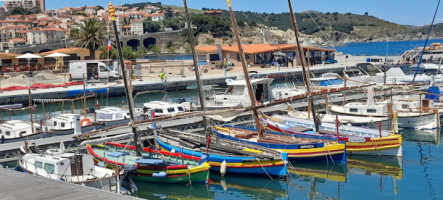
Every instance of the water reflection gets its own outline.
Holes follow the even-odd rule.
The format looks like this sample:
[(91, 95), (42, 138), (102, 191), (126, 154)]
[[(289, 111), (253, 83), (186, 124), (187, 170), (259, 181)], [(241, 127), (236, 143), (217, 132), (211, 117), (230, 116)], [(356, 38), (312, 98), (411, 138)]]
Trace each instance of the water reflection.
[(439, 145), (441, 140), (441, 131), (440, 129), (430, 130), (419, 130), (407, 129), (403, 129), (405, 130), (401, 130), (401, 134), (403, 135), (404, 139), (408, 141), (425, 142), (429, 142), (434, 144)]

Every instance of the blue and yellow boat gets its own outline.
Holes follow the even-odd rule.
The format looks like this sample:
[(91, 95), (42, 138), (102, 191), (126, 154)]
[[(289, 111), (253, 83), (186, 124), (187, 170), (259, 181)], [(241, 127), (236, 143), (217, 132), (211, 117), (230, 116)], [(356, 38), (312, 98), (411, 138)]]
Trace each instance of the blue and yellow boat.
[(267, 131), (262, 138), (260, 137), (256, 129), (244, 127), (226, 125), (221, 127), (214, 127), (213, 131), (217, 134), (218, 137), (240, 142), (248, 143), (274, 149), (283, 152), (287, 152), (289, 160), (304, 161), (323, 161), (327, 162), (332, 160), (334, 162), (346, 162), (346, 155), (345, 144), (329, 140), (325, 140), (319, 137), (304, 136), (300, 136)]
[(259, 146), (220, 138), (207, 138), (203, 135), (167, 130), (163, 130), (161, 134), (155, 134), (155, 138), (156, 146), (163, 150), (175, 152), (180, 152), (186, 155), (200, 157), (203, 153), (208, 154), (208, 160), (212, 170), (218, 171), (222, 174), (243, 174), (279, 177), (285, 178), (287, 175), (287, 153), (282, 152)]

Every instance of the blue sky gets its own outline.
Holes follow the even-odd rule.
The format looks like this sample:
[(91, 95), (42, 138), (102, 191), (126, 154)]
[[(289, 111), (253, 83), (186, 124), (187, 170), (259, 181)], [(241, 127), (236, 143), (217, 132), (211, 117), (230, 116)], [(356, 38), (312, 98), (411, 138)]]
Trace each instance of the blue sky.
[[(371, 15), (382, 19), (388, 21), (406, 25), (421, 25), (430, 24), (438, 2), (438, 0), (349, 0), (292, 0), (293, 7), (295, 12), (300, 12), (308, 10), (314, 10), (322, 12), (332, 12), (362, 14), (367, 12)], [(275, 13), (288, 12), (287, 0), (231, 0), (232, 6), (234, 10)], [(68, 6), (75, 7), (87, 5), (100, 5), (104, 7), (108, 5), (110, 1), (100, 0), (46, 0), (46, 5), (47, 9), (54, 9)], [(188, 0), (188, 7), (201, 9), (202, 7), (227, 9), (227, 5), (226, 0)], [(149, 2), (160, 2), (164, 4), (183, 6), (183, 0), (153, 0)], [(125, 3), (148, 2), (139, 0), (112, 0), (113, 5), (120, 5)], [(436, 23), (443, 23), (443, 5), (440, 5), (436, 18)]]

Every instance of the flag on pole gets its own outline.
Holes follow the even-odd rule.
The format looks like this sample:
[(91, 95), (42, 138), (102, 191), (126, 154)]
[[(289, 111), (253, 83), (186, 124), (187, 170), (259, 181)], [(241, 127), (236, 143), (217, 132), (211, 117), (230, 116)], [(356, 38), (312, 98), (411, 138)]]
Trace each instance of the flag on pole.
[(125, 103), (124, 97), (122, 95), (122, 105), (126, 104)]
[(35, 101), (32, 108), (33, 112), (37, 111), (36, 110), (36, 106)]
[(110, 36), (108, 36), (107, 44), (106, 48), (107, 52), (109, 52), (111, 48), (111, 43)]
[(98, 99), (96, 102), (96, 109), (99, 109), (100, 107)]

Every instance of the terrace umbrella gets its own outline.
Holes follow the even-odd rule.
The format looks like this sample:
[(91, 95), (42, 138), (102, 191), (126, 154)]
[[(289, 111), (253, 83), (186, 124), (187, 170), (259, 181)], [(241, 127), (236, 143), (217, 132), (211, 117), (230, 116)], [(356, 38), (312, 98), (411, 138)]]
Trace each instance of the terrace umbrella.
[(52, 53), (45, 56), (43, 57), (51, 57), (56, 59), (56, 63), (55, 67), (56, 71), (58, 68), (58, 64), (59, 58), (64, 57), (69, 57), (70, 55), (65, 54), (56, 52), (54, 53)]
[(31, 69), (30, 64), (30, 60), (34, 58), (42, 58), (41, 56), (29, 53), (27, 53), (16, 57), (16, 58), (21, 59), (27, 59), (28, 61), (28, 67), (29, 71), (31, 70), (30, 67)]

